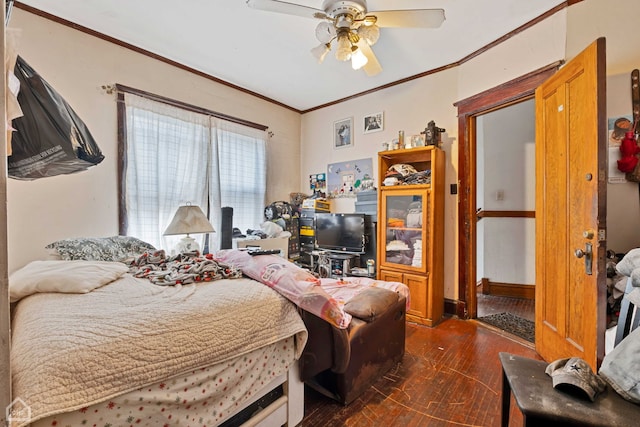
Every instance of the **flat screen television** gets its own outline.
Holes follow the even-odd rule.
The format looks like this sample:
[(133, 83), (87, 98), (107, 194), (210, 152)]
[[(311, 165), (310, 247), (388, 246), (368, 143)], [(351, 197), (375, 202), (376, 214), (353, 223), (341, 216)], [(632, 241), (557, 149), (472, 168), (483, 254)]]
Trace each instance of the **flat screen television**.
[(356, 253), (360, 254), (365, 252), (365, 214), (351, 213), (315, 213), (315, 230), (316, 248), (318, 249), (336, 252), (351, 253)]

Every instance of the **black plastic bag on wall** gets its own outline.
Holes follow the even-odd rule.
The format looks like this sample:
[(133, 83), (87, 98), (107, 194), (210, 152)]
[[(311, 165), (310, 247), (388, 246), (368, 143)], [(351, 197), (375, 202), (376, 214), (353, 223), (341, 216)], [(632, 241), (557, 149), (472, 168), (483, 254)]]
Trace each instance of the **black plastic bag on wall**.
[(20, 82), (20, 90), (18, 94), (18, 101), (24, 115), (12, 121), (15, 130), (11, 135), (12, 153), (8, 158), (8, 174), (12, 179), (31, 180), (65, 174), (70, 174), (82, 171), (101, 162), (104, 157), (87, 127), (65, 100), (35, 71), (18, 55), (14, 73)]

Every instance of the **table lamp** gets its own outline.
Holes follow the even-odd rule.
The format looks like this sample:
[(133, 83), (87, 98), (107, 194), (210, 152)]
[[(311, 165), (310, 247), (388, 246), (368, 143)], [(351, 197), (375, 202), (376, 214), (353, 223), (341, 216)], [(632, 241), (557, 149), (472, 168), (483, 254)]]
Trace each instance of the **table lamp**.
[(164, 235), (174, 235), (187, 234), (179, 242), (176, 248), (177, 252), (181, 253), (197, 251), (200, 252), (199, 244), (189, 234), (214, 232), (215, 230), (199, 206), (188, 204), (178, 208), (171, 222), (164, 232)]

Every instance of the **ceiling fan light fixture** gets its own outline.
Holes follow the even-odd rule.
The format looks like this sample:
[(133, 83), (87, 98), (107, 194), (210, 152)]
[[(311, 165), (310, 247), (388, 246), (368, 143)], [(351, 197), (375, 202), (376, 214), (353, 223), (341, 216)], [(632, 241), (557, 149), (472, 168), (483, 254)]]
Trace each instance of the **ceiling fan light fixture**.
[(318, 40), (323, 43), (328, 43), (336, 37), (336, 31), (334, 25), (330, 23), (325, 21), (326, 22), (320, 22), (316, 28), (315, 33)]
[(318, 62), (320, 64), (322, 63), (330, 50), (330, 44), (326, 43), (321, 43), (321, 44), (315, 47), (311, 50), (311, 52)]
[(357, 31), (358, 35), (362, 38), (365, 39), (370, 46), (374, 45), (378, 41), (380, 33), (380, 29), (377, 25), (373, 25), (369, 26), (364, 25), (359, 27)]
[(352, 59), (352, 65), (355, 70), (361, 68), (369, 76), (374, 76), (381, 72), (382, 68), (371, 47), (377, 42), (380, 36), (380, 28), (436, 28), (441, 26), (445, 19), (444, 9), (422, 8), (397, 10), (391, 9), (386, 10), (368, 11), (367, 0), (323, 0), (321, 8), (311, 7), (289, 2), (289, 0), (244, 0), (251, 8), (317, 19), (322, 21), (316, 26), (315, 33), (321, 44), (310, 51), (321, 64), (335, 41), (335, 56), (337, 60), (344, 61)]
[(336, 46), (336, 59), (343, 61), (348, 61), (351, 57), (352, 51), (352, 47), (351, 43), (347, 34), (343, 33), (338, 35)]
[(368, 59), (364, 54), (361, 49), (354, 45), (351, 56), (352, 67), (354, 70), (358, 70), (368, 63)]
[(362, 24), (366, 26), (370, 26), (375, 24), (377, 21), (377, 17), (373, 15), (369, 15), (362, 19)]

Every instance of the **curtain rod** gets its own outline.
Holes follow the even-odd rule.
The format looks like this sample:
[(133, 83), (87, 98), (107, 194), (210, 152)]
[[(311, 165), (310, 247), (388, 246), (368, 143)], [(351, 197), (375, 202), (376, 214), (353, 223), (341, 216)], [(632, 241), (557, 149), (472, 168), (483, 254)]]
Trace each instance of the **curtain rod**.
[[(182, 108), (194, 112), (199, 113), (218, 118), (238, 124), (247, 126), (256, 129), (264, 131), (268, 130), (268, 126), (256, 123), (203, 108), (159, 95), (119, 84), (113, 85), (102, 85), (102, 88), (108, 95), (116, 92), (121, 93), (128, 93), (176, 107)], [(273, 136), (273, 132), (269, 132), (269, 136)]]

